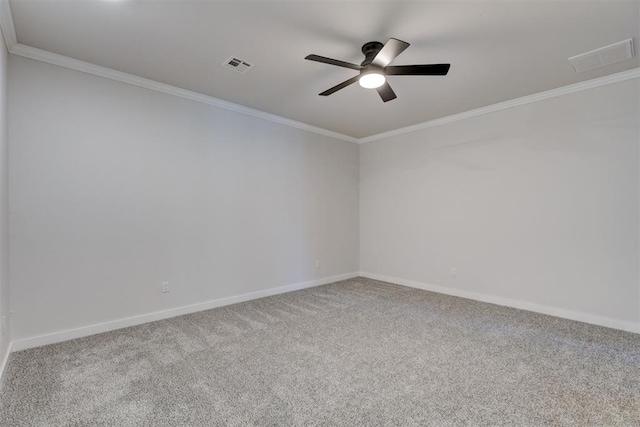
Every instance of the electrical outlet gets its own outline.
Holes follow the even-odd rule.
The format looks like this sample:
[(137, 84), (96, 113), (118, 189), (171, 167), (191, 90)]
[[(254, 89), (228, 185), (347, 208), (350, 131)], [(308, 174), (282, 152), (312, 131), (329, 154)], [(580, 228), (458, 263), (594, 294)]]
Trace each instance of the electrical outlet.
[(5, 335), (6, 333), (6, 315), (3, 315), (1, 319), (2, 325), (1, 324), (1, 329), (2, 335)]
[(321, 264), (320, 260), (316, 260), (316, 262), (315, 266), (317, 269), (320, 268)]
[(456, 277), (457, 275), (457, 271), (455, 267), (451, 267), (450, 272), (450, 276), (452, 277)]
[(162, 293), (166, 293), (170, 292), (169, 282), (162, 282)]

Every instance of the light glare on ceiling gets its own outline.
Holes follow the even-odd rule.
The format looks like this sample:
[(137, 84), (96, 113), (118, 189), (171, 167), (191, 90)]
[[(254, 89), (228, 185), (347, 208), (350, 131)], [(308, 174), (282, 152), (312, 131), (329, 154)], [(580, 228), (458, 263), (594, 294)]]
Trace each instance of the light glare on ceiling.
[(360, 87), (371, 89), (372, 88), (377, 88), (383, 85), (386, 80), (384, 75), (379, 73), (369, 73), (361, 76), (359, 80)]

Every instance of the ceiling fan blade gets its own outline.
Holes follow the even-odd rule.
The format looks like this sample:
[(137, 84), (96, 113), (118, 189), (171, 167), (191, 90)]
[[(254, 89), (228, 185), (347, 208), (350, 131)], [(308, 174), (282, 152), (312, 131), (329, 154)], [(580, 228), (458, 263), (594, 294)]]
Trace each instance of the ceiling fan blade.
[(384, 102), (387, 102), (396, 98), (397, 98), (396, 94), (395, 93), (387, 82), (385, 82), (385, 84), (376, 89)]
[(319, 94), (321, 96), (327, 96), (332, 94), (354, 83), (358, 80), (360, 76), (358, 75), (335, 86)]
[(386, 67), (401, 53), (411, 45), (406, 42), (394, 38), (390, 38), (387, 42), (377, 54), (374, 58), (371, 63), (374, 65), (381, 67)]
[(306, 60), (314, 61), (342, 67), (356, 70), (360, 70), (364, 67), (354, 64), (338, 60), (317, 55), (312, 54), (305, 57)]
[(390, 75), (447, 75), (451, 64), (424, 64), (422, 65), (412, 65), (394, 66), (390, 66), (385, 69), (385, 75)]

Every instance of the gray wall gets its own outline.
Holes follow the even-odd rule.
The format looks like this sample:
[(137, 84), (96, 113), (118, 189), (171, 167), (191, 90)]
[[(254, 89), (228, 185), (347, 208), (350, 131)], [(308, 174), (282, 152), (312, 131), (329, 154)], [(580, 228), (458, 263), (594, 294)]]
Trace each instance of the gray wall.
[(0, 327), (0, 367), (11, 340), (11, 325), (9, 299), (10, 288), (9, 283), (9, 218), (8, 195), (8, 164), (7, 109), (7, 88), (8, 74), (7, 69), (8, 55), (3, 37), (0, 32), (0, 319), (3, 323)]
[[(15, 313), (13, 339), (21, 339), (356, 271), (452, 293), (564, 315), (578, 313), (580, 319), (640, 330), (640, 167), (639, 93), (637, 79), (562, 96), (358, 146), (232, 112), (11, 55), (9, 63), (9, 103), (12, 309)], [(160, 285), (169, 280), (172, 292), (162, 295)]]
[[(190, 101), (19, 57), (10, 56), (10, 175), (12, 251), (11, 263), (12, 307), (15, 313), (14, 339), (21, 339), (156, 311), (358, 271), (358, 146), (353, 144)], [(162, 282), (170, 281), (171, 291), (166, 294), (160, 292)]]
[[(640, 331), (639, 228), (639, 194), (640, 94), (638, 78), (521, 106), (362, 145), (360, 153), (361, 270), (367, 273), (469, 296), (565, 315), (570, 311), (580, 313), (580, 320), (604, 320), (612, 325)], [(451, 276), (451, 267), (456, 268), (456, 277)]]

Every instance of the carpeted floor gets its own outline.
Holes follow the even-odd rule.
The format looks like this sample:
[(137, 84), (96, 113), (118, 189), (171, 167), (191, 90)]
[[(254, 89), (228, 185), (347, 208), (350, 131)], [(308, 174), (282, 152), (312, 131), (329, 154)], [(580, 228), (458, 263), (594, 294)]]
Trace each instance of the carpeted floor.
[(220, 425), (303, 426), (550, 425), (640, 425), (640, 335), (360, 278), (266, 298), (12, 354), (0, 393), (0, 426), (216, 426)]

